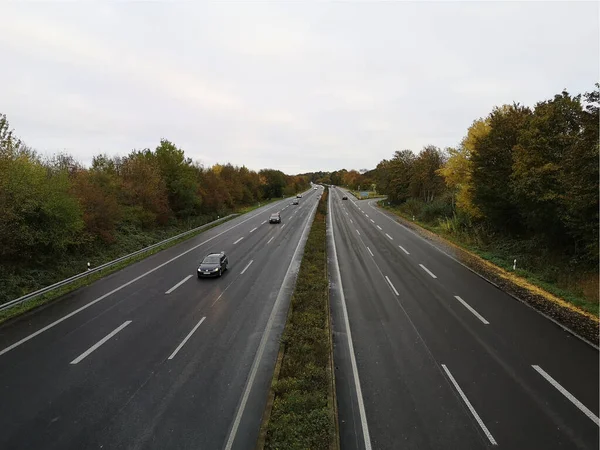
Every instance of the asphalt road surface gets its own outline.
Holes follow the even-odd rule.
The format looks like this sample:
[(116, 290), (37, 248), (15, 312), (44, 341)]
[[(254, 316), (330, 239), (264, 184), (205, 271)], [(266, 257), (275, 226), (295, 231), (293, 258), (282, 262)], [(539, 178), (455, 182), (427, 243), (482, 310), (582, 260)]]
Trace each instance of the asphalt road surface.
[(597, 349), (574, 336), (524, 304), (509, 296), (394, 220), (371, 200), (342, 200), (343, 191), (336, 187), (330, 194), (329, 262), (331, 277), (336, 382), (342, 449), (472, 449), (495, 448), (518, 449), (599, 449), (599, 359)]
[[(72, 293), (62, 300), (0, 328), (0, 449), (249, 449), (255, 446), (292, 290), (312, 216), (322, 189), (307, 191), (297, 207), (290, 205), (291, 199), (271, 204), (227, 222)], [(198, 280), (196, 273), (198, 263), (207, 253), (222, 250), (229, 255), (229, 270), (220, 278)], [(281, 210), (282, 224), (268, 224), (269, 214)]]

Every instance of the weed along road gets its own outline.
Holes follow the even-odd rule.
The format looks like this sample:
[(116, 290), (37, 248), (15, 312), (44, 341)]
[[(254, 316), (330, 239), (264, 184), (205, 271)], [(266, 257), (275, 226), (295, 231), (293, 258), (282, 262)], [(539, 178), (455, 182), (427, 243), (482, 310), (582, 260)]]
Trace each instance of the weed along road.
[[(297, 206), (288, 199), (270, 204), (229, 221), (74, 292), (57, 302), (0, 326), (0, 424), (0, 449), (21, 449), (153, 448), (160, 449), (251, 449), (255, 445), (279, 346), (279, 341), (307, 235), (318, 200), (322, 192), (321, 188), (305, 192)], [(221, 278), (198, 279), (196, 272), (199, 262), (206, 254), (221, 251), (228, 255), (229, 265)], [(281, 211), (281, 224), (268, 224), (270, 213)]]
[(599, 365), (598, 350), (527, 306), (503, 292), (394, 220), (371, 200), (358, 201), (341, 188), (330, 189), (328, 244), (337, 393), (342, 449), (481, 449), (485, 448), (530, 449), (597, 449), (599, 445)]

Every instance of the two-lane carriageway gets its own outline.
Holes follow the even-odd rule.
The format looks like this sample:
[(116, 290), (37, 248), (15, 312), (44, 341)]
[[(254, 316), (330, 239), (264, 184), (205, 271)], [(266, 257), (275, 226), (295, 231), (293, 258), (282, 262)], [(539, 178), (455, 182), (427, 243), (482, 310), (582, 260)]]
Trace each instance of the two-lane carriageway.
[[(0, 449), (168, 448), (243, 449), (254, 448), (291, 295), (305, 241), (321, 190), (310, 189), (295, 207), (288, 199), (269, 204), (218, 226), (72, 293), (61, 300), (0, 327), (0, 424)], [(198, 280), (195, 269), (206, 254), (222, 250), (229, 256), (229, 268), (221, 278)], [(268, 224), (269, 214), (281, 211), (282, 224)]]

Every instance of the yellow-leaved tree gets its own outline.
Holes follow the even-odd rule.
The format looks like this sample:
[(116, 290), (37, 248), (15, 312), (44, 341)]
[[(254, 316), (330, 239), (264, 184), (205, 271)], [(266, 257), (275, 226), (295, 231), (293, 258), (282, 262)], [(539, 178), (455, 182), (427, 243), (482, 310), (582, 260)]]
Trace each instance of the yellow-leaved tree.
[(447, 148), (449, 157), (445, 165), (437, 171), (444, 179), (447, 186), (451, 189), (454, 194), (455, 207), (473, 218), (480, 218), (484, 216), (473, 202), (473, 197), (472, 166), (471, 157), (474, 151), (477, 140), (488, 134), (490, 130), (489, 121), (486, 119), (477, 119), (469, 128), (467, 134), (463, 139), (457, 148)]

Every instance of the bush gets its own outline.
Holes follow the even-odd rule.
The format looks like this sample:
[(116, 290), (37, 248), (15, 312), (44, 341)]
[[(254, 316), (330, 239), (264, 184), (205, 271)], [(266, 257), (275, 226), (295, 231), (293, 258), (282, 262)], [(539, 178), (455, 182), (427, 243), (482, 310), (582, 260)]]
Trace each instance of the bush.
[(452, 206), (447, 200), (443, 199), (437, 199), (432, 202), (424, 204), (418, 216), (419, 220), (429, 223), (435, 223), (437, 219), (441, 218), (450, 217), (453, 215)]

